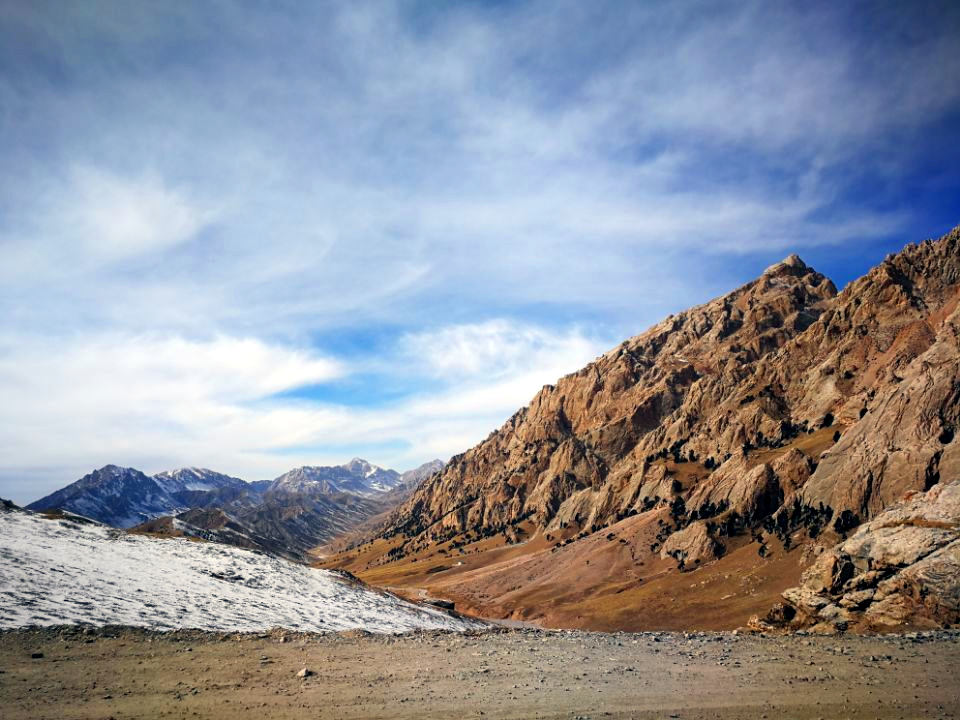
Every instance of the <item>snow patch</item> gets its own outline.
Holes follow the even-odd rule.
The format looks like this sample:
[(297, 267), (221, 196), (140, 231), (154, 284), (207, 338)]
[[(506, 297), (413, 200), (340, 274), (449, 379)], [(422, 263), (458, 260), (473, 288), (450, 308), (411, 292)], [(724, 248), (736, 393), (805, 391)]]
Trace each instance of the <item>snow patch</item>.
[(25, 512), (0, 513), (0, 628), (70, 623), (123, 624), (162, 629), (189, 628), (225, 631), (258, 631), (277, 626), (306, 631), (325, 631), (361, 628), (374, 632), (394, 633), (417, 629), (463, 630), (480, 625), (476, 622), (450, 617), (440, 612), (410, 604), (394, 596), (353, 584), (333, 573), (228, 546), (177, 539), (160, 539), (128, 534), (99, 525), (82, 524), (69, 520), (50, 520)]

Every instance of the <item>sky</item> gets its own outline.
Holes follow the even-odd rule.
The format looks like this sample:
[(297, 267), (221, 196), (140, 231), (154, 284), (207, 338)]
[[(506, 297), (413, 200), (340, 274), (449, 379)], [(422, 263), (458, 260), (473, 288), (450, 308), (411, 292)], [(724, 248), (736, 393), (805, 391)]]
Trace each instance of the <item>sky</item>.
[(841, 287), (906, 243), (944, 234), (960, 222), (960, 8), (952, 2), (455, 2), (0, 1), (0, 496), (27, 503), (108, 462), (154, 472), (181, 466), (204, 466), (250, 480), (272, 478), (297, 465), (342, 463), (354, 456), (401, 470), (464, 451), (487, 436), (540, 389), (667, 315), (730, 290), (794, 251)]

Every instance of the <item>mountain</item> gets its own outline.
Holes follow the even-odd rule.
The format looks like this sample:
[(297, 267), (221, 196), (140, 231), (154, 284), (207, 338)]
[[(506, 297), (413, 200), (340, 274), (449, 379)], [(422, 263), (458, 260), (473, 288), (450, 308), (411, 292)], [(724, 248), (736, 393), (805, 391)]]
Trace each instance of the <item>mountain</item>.
[(732, 293), (668, 318), (542, 391), (485, 441), (453, 459), (392, 513), (368, 544), (325, 560), (329, 566), (346, 567), (375, 583), (426, 588), (482, 612), (559, 624), (607, 628), (734, 627), (763, 612), (799, 579), (814, 557), (905, 495), (954, 478), (960, 466), (960, 445), (955, 440), (960, 392), (960, 228), (940, 239), (907, 246), (837, 294), (834, 284), (793, 254)]
[(349, 531), (338, 533), (328, 542), (318, 544), (314, 551), (321, 553), (336, 552), (351, 548), (364, 541), (383, 524), (389, 513), (405, 500), (425, 481), (442, 470), (445, 465), (440, 459), (434, 459), (401, 474), (399, 483), (388, 493), (382, 496), (383, 510), (360, 522)]
[(155, 517), (177, 513), (194, 506), (234, 497), (247, 491), (249, 485), (242, 480), (206, 469), (188, 468), (163, 472), (151, 477), (135, 469), (108, 465), (94, 471), (66, 487), (27, 506), (31, 510), (66, 510), (117, 527), (131, 527)]
[(304, 559), (310, 549), (348, 533), (371, 518), (379, 516), (403, 501), (420, 481), (443, 464), (436, 460), (403, 474), (356, 458), (341, 466), (308, 466), (294, 469), (273, 480), (248, 483), (231, 476), (201, 468), (185, 468), (162, 472), (150, 477), (136, 469), (107, 466), (28, 506), (32, 510), (64, 510), (114, 526), (159, 535), (196, 537), (261, 550), (285, 557)]
[[(392, 509), (406, 499), (419, 482), (437, 468), (437, 460), (402, 474), (379, 467), (357, 457), (347, 463), (339, 466), (310, 466), (294, 469), (273, 481), (264, 492), (262, 504), (245, 511), (231, 513), (251, 532), (305, 556), (312, 549), (351, 534), (371, 520)], [(225, 511), (231, 512), (232, 506), (225, 506)]]
[[(670, 496), (669, 463), (687, 463), (691, 453), (711, 465), (726, 462), (753, 438), (754, 446), (794, 432), (787, 414), (760, 388), (753, 387), (762, 360), (815, 323), (837, 291), (830, 281), (793, 256), (769, 269), (756, 280), (716, 300), (671, 317), (611, 351), (583, 369), (542, 390), (531, 403), (478, 446), (452, 459), (442, 474), (420, 488), (396, 514), (386, 531), (402, 532), (414, 540), (435, 540), (465, 531), (501, 531), (529, 518), (544, 529), (558, 529), (564, 523), (582, 528), (600, 527), (633, 507), (641, 510), (643, 497)], [(823, 416), (819, 412), (795, 424), (815, 425)]]
[(161, 516), (144, 522), (131, 528), (129, 532), (157, 537), (184, 537), (225, 544), (258, 551), (297, 562), (303, 561), (304, 557), (301, 552), (291, 549), (281, 540), (260, 535), (254, 530), (219, 507), (194, 507), (175, 516)]
[(352, 628), (391, 633), (420, 629), (464, 630), (480, 626), (477, 622), (456, 618), (432, 608), (413, 605), (387, 593), (372, 590), (344, 576), (240, 549), (179, 539), (163, 540), (125, 533), (90, 522), (80, 523), (71, 517), (51, 520), (29, 512), (13, 510), (0, 513), (0, 585), (5, 599), (0, 607), (0, 628), (76, 623), (119, 624), (163, 629), (186, 628), (232, 631), (262, 631), (275, 627), (318, 632)]
[(246, 488), (247, 484), (243, 480), (210, 470), (199, 468), (182, 468), (175, 470), (162, 472), (153, 476), (154, 481), (172, 495), (178, 495), (188, 493), (207, 492), (228, 489), (240, 490)]
[(31, 510), (66, 510), (117, 527), (130, 527), (151, 518), (187, 507), (177, 500), (164, 483), (159, 482), (136, 469), (107, 465), (86, 475), (70, 485), (27, 506)]
[(415, 489), (425, 480), (443, 470), (445, 463), (438, 459), (434, 459), (423, 464), (414, 469), (402, 473), (398, 487), (411, 491)]
[(401, 474), (395, 471), (383, 469), (359, 458), (354, 458), (348, 463), (338, 466), (306, 466), (294, 469), (275, 479), (267, 492), (273, 493), (282, 492), (292, 494), (332, 494), (346, 492), (366, 496), (389, 492), (401, 482)]

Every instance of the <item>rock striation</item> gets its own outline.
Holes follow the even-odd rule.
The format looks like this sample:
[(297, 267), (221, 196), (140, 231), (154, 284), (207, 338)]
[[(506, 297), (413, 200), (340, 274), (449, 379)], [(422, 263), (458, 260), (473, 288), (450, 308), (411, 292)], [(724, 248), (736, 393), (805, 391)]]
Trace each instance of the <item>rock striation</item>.
[[(533, 401), (481, 444), (451, 459), (443, 473), (423, 485), (396, 513), (386, 529), (433, 537), (451, 531), (508, 525), (528, 516), (545, 528), (567, 521), (594, 528), (629, 509), (641, 509), (649, 491), (665, 498), (664, 459), (695, 464), (693, 505), (729, 502), (741, 513), (765, 513), (764, 503), (774, 499), (850, 511), (862, 521), (909, 491), (931, 486), (957, 422), (958, 394), (957, 312), (960, 257), (957, 229), (940, 240), (908, 246), (837, 295), (833, 284), (793, 255), (768, 269), (756, 280), (709, 303), (671, 317), (537, 394)], [(780, 460), (786, 475), (782, 484), (772, 468), (755, 470), (756, 450), (788, 447), (802, 435), (830, 427), (826, 452)]]
[[(663, 483), (663, 459), (706, 461), (702, 476), (748, 446), (788, 436), (794, 431), (788, 412), (766, 388), (753, 388), (758, 363), (816, 322), (837, 291), (831, 282), (793, 256), (767, 270), (760, 278), (716, 300), (671, 317), (612, 350), (583, 369), (543, 389), (530, 403), (480, 445), (452, 459), (442, 473), (424, 484), (396, 513), (387, 529), (434, 537), (471, 528), (498, 528), (531, 516), (544, 528), (572, 522), (584, 527), (599, 526), (620, 513), (643, 507), (644, 491)], [(823, 419), (819, 410), (806, 421), (808, 425)], [(670, 491), (661, 487), (661, 499)]]

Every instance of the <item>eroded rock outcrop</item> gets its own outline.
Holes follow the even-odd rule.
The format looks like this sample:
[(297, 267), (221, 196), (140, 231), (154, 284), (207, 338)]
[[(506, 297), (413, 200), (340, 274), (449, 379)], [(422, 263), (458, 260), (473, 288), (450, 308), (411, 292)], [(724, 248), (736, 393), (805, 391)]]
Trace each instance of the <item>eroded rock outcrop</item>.
[[(716, 300), (671, 317), (611, 351), (579, 371), (546, 388), (480, 445), (450, 460), (444, 472), (427, 483), (392, 517), (385, 530), (432, 540), (469, 529), (497, 529), (530, 516), (544, 528), (557, 518), (586, 527), (600, 527), (621, 513), (642, 509), (645, 498), (665, 498), (676, 491), (672, 478), (666, 478), (663, 460), (670, 458), (687, 462), (692, 457), (686, 445), (702, 425), (719, 440), (707, 465), (720, 465), (729, 448), (737, 450), (761, 437), (781, 437), (786, 414), (761, 391), (751, 396), (745, 387), (757, 363), (811, 325), (836, 293), (834, 284), (793, 256), (767, 270), (760, 278)], [(701, 466), (704, 478), (711, 471)]]
[(804, 574), (801, 585), (784, 592), (784, 601), (795, 611), (784, 613), (782, 607), (776, 607), (767, 617), (753, 621), (755, 627), (812, 627), (825, 631), (845, 630), (852, 626), (862, 629), (881, 629), (909, 625), (925, 627), (947, 625), (960, 621), (960, 479), (936, 485), (925, 493), (916, 493), (859, 527), (851, 537), (820, 555)]

